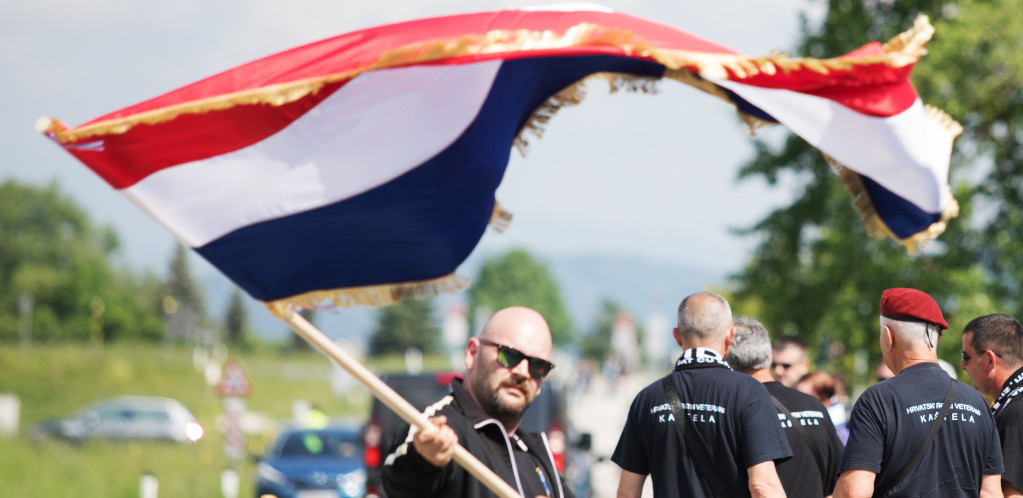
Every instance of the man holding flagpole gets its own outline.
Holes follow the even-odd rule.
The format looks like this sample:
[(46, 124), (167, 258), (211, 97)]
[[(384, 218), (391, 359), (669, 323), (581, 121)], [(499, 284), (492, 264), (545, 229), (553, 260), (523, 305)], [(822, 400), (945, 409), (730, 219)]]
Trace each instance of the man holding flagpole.
[(518, 427), (524, 413), (540, 392), (543, 379), (554, 366), (549, 360), (553, 342), (548, 325), (539, 312), (523, 307), (510, 307), (499, 311), (485, 324), (479, 335), (468, 340), (465, 351), (466, 372), (464, 379), (457, 378), (452, 381), (452, 393), (423, 410), (435, 426), (427, 430), (409, 429), (407, 438), (390, 452), (383, 465), (383, 484), (389, 497), (452, 497), (467, 498), (493, 496), (489, 490), (452, 461), (455, 444), (461, 444), (524, 497), (564, 498), (573, 496), (556, 469), (546, 434), (519, 432)]

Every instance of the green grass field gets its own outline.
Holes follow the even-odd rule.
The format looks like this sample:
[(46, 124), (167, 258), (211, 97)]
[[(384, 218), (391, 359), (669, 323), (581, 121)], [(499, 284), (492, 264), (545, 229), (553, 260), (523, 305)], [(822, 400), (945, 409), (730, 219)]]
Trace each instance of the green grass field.
[[(96, 346), (87, 344), (33, 345), (28, 351), (8, 344), (0, 345), (0, 393), (14, 393), (21, 399), (20, 431), (16, 437), (0, 436), (0, 488), (3, 496), (22, 496), (35, 498), (96, 497), (139, 497), (140, 476), (147, 471), (158, 477), (160, 497), (220, 497), (220, 477), (223, 469), (234, 468), (241, 477), (240, 497), (253, 497), (254, 463), (250, 460), (231, 462), (225, 455), (218, 423), (222, 402), (205, 380), (203, 372), (194, 365), (192, 349), (183, 346), (135, 345)], [(160, 442), (89, 441), (76, 445), (54, 440), (29, 438), (32, 425), (45, 419), (66, 417), (93, 401), (125, 394), (167, 396), (181, 401), (195, 414), (207, 434), (195, 445)], [(247, 408), (284, 423), (290, 418), (294, 399), (313, 401), (332, 418), (359, 424), (368, 412), (369, 396), (365, 389), (356, 385), (348, 396), (336, 396), (330, 385), (331, 362), (318, 352), (281, 353), (269, 352), (231, 354), (240, 360), (253, 385), (252, 395), (245, 399)], [(272, 432), (248, 437), (249, 453), (260, 453), (273, 436)], [(374, 371), (393, 371), (401, 366), (399, 358), (367, 364)]]

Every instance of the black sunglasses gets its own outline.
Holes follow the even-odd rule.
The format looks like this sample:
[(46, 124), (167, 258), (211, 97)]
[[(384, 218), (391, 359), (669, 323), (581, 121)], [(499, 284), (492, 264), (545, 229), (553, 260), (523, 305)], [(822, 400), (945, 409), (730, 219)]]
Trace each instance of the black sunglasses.
[(792, 367), (793, 364), (789, 363), (779, 363), (773, 362), (771, 365), (772, 369), (776, 368), (780, 366), (785, 370), (787, 370)]
[[(970, 355), (965, 352), (966, 351), (961, 351), (962, 362), (965, 363), (969, 362), (969, 360), (975, 355)], [(992, 350), (993, 353), (1000, 358), (1003, 356), (997, 352)]]
[(506, 368), (514, 368), (524, 360), (528, 360), (528, 370), (530, 375), (537, 380), (541, 380), (553, 369), (555, 365), (549, 361), (527, 355), (511, 347), (496, 343), (487, 339), (479, 338), (481, 344), (495, 346), (498, 351), (497, 359), (499, 364)]

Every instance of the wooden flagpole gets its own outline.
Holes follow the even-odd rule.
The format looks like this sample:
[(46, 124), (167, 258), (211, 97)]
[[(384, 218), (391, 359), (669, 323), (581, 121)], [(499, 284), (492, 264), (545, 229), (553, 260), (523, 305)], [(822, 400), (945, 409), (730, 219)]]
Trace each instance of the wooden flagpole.
[[(327, 356), (344, 369), (367, 388), (377, 398), (407, 422), (423, 430), (431, 426), (429, 419), (359, 362), (353, 358), (312, 324), (293, 310), (275, 306), (271, 311), (307, 342)], [(493, 492), (501, 498), (521, 498), (518, 492), (459, 444), (455, 447), (454, 460)]]

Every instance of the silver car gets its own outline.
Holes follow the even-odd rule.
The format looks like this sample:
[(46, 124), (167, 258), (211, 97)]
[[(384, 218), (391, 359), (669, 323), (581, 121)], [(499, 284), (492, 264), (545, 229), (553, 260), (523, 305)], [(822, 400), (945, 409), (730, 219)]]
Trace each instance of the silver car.
[(77, 442), (86, 439), (94, 438), (111, 439), (153, 439), (192, 443), (198, 441), (203, 436), (204, 430), (190, 411), (178, 401), (168, 398), (148, 396), (122, 396), (95, 403), (81, 410), (70, 418), (43, 422), (36, 426), (32, 432), (33, 435), (57, 437)]

